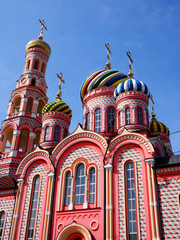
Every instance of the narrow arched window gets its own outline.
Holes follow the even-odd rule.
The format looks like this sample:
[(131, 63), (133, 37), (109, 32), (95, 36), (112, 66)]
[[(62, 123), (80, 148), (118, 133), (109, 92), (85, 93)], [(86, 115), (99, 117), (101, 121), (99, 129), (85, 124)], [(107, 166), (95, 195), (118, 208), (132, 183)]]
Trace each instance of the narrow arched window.
[(60, 128), (57, 124), (55, 127), (54, 136), (54, 141), (59, 141)]
[(37, 206), (39, 191), (40, 178), (41, 177), (37, 176), (34, 181), (33, 188), (32, 186), (33, 191), (32, 189), (31, 204), (29, 214), (29, 220), (27, 234), (27, 240), (33, 239), (35, 226), (35, 222), (37, 211)]
[(4, 226), (5, 217), (5, 213), (3, 212), (1, 212), (0, 215), (0, 240), (2, 239), (3, 230)]
[(115, 130), (115, 109), (113, 107), (109, 107), (111, 108), (108, 108), (108, 132), (114, 132)]
[(32, 110), (33, 100), (32, 98), (28, 98), (27, 107), (26, 111), (29, 113), (31, 113)]
[(64, 201), (64, 205), (67, 206), (70, 204), (71, 189), (71, 172), (70, 171), (66, 174), (65, 189), (65, 194)]
[(45, 130), (45, 141), (47, 141), (49, 137), (49, 126), (47, 126)]
[(30, 67), (30, 59), (29, 59), (26, 66), (26, 69), (29, 69)]
[(96, 108), (95, 115), (95, 132), (101, 132), (101, 110), (99, 107), (97, 110)]
[(29, 133), (27, 129), (23, 129), (21, 133), (20, 138), (19, 151), (24, 152), (26, 152), (28, 139), (28, 135)]
[(32, 78), (31, 83), (32, 86), (35, 86), (36, 84), (36, 78)]
[(44, 73), (45, 73), (45, 63), (44, 62), (42, 63), (41, 72)]
[(128, 106), (125, 111), (126, 117), (126, 124), (130, 124), (131, 122), (130, 109)]
[(143, 120), (142, 122), (142, 109), (139, 107), (137, 107), (137, 120), (139, 124), (142, 124)]
[(118, 116), (119, 128), (121, 127), (121, 112), (119, 110)]
[(76, 174), (75, 191), (75, 204), (82, 204), (84, 203), (85, 187), (85, 177), (84, 168), (84, 164), (80, 164), (77, 168)]
[(87, 113), (86, 116), (86, 128), (85, 126), (86, 130), (90, 130), (90, 113)]
[(41, 132), (40, 134), (40, 132), (36, 132), (36, 137), (34, 141), (34, 149), (38, 146), (40, 139)]
[(89, 179), (89, 203), (94, 203), (95, 201), (95, 168), (93, 168), (90, 170)]
[(39, 64), (39, 60), (37, 58), (34, 63), (34, 69), (36, 69), (37, 71)]
[(126, 206), (127, 212), (128, 231), (128, 239), (130, 240), (137, 239), (137, 223), (136, 208), (135, 189), (135, 185), (134, 170), (134, 166), (132, 162), (128, 162), (126, 165), (126, 188), (127, 204), (127, 208)]

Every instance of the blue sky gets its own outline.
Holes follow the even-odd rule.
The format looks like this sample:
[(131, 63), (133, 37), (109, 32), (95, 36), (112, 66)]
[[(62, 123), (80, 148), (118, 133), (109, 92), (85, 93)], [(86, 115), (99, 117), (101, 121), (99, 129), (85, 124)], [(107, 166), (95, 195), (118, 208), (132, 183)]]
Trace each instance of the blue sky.
[[(79, 95), (81, 85), (84, 80), (95, 71), (105, 68), (106, 58), (106, 50), (104, 44), (109, 43), (112, 54), (110, 61), (113, 69), (128, 73), (128, 60), (126, 56), (126, 51), (131, 51), (132, 57), (134, 62), (133, 67), (134, 77), (144, 82), (149, 88), (153, 96), (155, 103), (155, 111), (157, 119), (167, 125), (172, 133), (180, 130), (180, 112), (179, 77), (178, 73), (179, 68), (180, 38), (180, 0), (135, 0), (93, 0), (89, 1), (85, 0), (33, 0), (29, 1), (17, 0), (10, 0), (6, 1), (1, 1), (0, 14), (0, 71), (1, 95), (0, 122), (5, 119), (6, 114), (11, 92), (15, 87), (16, 82), (22, 73), (25, 59), (25, 47), (27, 42), (38, 37), (40, 32), (40, 25), (37, 19), (45, 19), (48, 31), (44, 32), (44, 39), (51, 47), (52, 53), (47, 67), (46, 78), (48, 89), (47, 95), (50, 101), (55, 99), (58, 88), (58, 82), (55, 74), (62, 72), (65, 80), (66, 84), (62, 86), (62, 98), (72, 109), (73, 115), (70, 132), (74, 131), (77, 126), (78, 122), (82, 123), (82, 106)], [(171, 139), (173, 151), (180, 154), (180, 133), (170, 135)]]

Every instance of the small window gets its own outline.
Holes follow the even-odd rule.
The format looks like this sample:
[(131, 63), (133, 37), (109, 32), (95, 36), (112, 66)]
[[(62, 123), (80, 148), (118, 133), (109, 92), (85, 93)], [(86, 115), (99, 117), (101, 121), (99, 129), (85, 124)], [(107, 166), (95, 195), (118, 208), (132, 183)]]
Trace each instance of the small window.
[(3, 212), (1, 212), (0, 215), (0, 240), (2, 239), (3, 228), (4, 226), (5, 217), (5, 213)]
[(45, 63), (44, 62), (42, 63), (41, 72), (44, 73), (45, 73)]
[(137, 109), (137, 119), (139, 124), (142, 124), (143, 123), (142, 118), (142, 110), (139, 106)]
[(26, 69), (29, 69), (30, 67), (30, 60), (28, 60), (26, 67)]
[(93, 168), (90, 170), (89, 183), (89, 203), (94, 203), (95, 201), (95, 168)]
[(39, 60), (37, 58), (34, 63), (34, 69), (38, 70), (39, 62)]
[(84, 168), (84, 164), (80, 164), (77, 168), (76, 176), (75, 189), (75, 204), (82, 204), (84, 203), (85, 187), (85, 177)]
[(85, 126), (86, 130), (90, 130), (90, 113), (87, 113), (86, 116), (86, 128)]
[(70, 204), (71, 189), (71, 172), (69, 171), (66, 175), (65, 190), (64, 205), (67, 206)]
[(41, 118), (42, 116), (42, 110), (44, 106), (44, 103), (41, 101), (39, 101), (38, 109), (37, 114), (37, 116)]
[(30, 214), (27, 234), (27, 240), (29, 240), (33, 239), (35, 227), (35, 223), (37, 208), (38, 197), (39, 193), (39, 189), (40, 177), (38, 177), (40, 176), (36, 177), (33, 185), (33, 192), (31, 202)]
[(127, 107), (125, 111), (126, 115), (126, 124), (130, 124), (131, 122), (130, 110), (129, 106), (128, 109)]
[(40, 139), (40, 134), (42, 133), (38, 132), (36, 133), (36, 137), (34, 141), (34, 149), (38, 146)]
[(115, 109), (113, 107), (109, 107), (111, 108), (108, 108), (108, 132), (114, 132), (115, 130)]
[(45, 130), (45, 141), (48, 141), (49, 135), (49, 126), (47, 126)]
[(12, 112), (13, 113), (19, 112), (20, 108), (21, 101), (21, 97), (17, 97), (14, 101), (13, 103), (13, 107)]
[(61, 128), (57, 125), (55, 126), (54, 137), (54, 141), (59, 141), (60, 129)]
[(64, 129), (64, 139), (68, 134), (68, 133), (67, 129)]
[(101, 110), (99, 107), (97, 110), (96, 108), (95, 115), (95, 132), (101, 132)]
[(119, 110), (118, 116), (119, 124), (119, 129), (121, 126), (121, 112)]
[(35, 86), (36, 84), (36, 79), (34, 78), (32, 78), (31, 83), (32, 86)]

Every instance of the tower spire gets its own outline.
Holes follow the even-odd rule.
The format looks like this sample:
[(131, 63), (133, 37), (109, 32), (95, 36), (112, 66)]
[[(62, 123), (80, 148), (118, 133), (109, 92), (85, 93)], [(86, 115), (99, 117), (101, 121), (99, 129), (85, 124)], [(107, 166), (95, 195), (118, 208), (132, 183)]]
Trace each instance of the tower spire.
[(43, 38), (43, 32), (44, 28), (46, 31), (47, 29), (45, 25), (45, 21), (43, 19), (42, 22), (39, 18), (39, 21), (41, 25), (41, 29), (39, 37), (40, 40), (44, 39)]
[(59, 80), (59, 90), (57, 94), (57, 97), (60, 98), (61, 98), (62, 95), (61, 90), (61, 84), (64, 83), (65, 85), (65, 81), (62, 79), (63, 75), (61, 72), (59, 76), (59, 74), (56, 74)]
[(126, 53), (129, 59), (129, 73), (128, 74), (129, 78), (132, 78), (133, 74), (131, 64), (133, 64), (133, 60), (132, 60), (130, 51), (126, 52)]
[(110, 65), (112, 64), (109, 62), (109, 56), (111, 53), (109, 45), (109, 43), (106, 44), (105, 42), (105, 46), (107, 49), (107, 57), (106, 70), (109, 69), (111, 69)]

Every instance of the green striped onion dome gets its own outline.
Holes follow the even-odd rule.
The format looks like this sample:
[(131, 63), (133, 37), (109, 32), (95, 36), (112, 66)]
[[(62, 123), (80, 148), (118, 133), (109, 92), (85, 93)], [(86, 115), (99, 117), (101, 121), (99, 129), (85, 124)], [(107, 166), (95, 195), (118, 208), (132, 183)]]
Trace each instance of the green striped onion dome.
[(44, 113), (55, 112), (61, 112), (65, 114), (71, 118), (72, 116), (72, 112), (69, 106), (61, 100), (62, 99), (57, 97), (54, 101), (52, 101), (44, 106), (43, 110), (42, 111), (42, 115), (46, 114)]
[(170, 133), (168, 127), (166, 126), (162, 123), (158, 121), (157, 120), (155, 117), (156, 116), (153, 112), (152, 115), (152, 119), (150, 123), (149, 122), (149, 126), (151, 133), (162, 133), (167, 135), (168, 137)]

